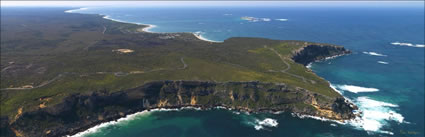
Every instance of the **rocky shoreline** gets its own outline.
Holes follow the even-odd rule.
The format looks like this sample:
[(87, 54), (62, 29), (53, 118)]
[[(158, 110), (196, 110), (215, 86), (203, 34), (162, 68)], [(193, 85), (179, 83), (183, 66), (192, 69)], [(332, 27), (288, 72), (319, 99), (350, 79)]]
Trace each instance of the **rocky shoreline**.
[[(286, 83), (269, 83), (257, 81), (246, 82), (246, 81), (221, 82), (201, 81), (152, 81), (135, 88), (118, 91), (109, 91), (105, 90), (74, 94), (66, 97), (57, 104), (44, 106), (34, 110), (22, 111), (22, 108), (18, 109), (18, 114), (13, 117), (1, 117), (0, 127), (2, 136), (45, 136), (47, 137), (72, 135), (83, 131), (102, 123), (116, 120), (130, 114), (159, 108), (178, 109), (185, 107), (196, 107), (202, 110), (218, 107), (223, 107), (234, 110), (253, 113), (262, 112), (268, 113), (281, 112), (292, 112), (297, 114), (314, 116), (334, 120), (341, 121), (353, 119), (358, 116), (352, 112), (358, 108), (355, 105), (348, 101), (341, 95), (335, 97), (331, 97), (319, 94), (316, 92), (293, 86)], [(297, 50), (292, 53), (292, 60), (300, 64), (307, 65), (308, 63), (332, 57), (352, 53), (343, 47), (324, 44), (308, 44)], [(199, 39), (186, 39), (189, 41), (195, 41)]]
[(352, 52), (348, 50), (347, 50), (343, 47), (337, 46), (317, 45), (308, 45), (298, 50), (293, 53), (295, 55), (291, 58), (296, 62), (302, 64), (306, 67), (309, 63), (335, 57), (344, 55), (349, 54)]
[[(6, 128), (16, 135), (29, 136), (59, 136), (72, 135), (88, 129), (101, 123), (116, 120), (130, 114), (146, 110), (161, 108), (167, 108), (198, 107), (203, 110), (218, 107), (223, 107), (239, 111), (250, 112), (291, 112), (299, 114), (315, 116), (338, 121), (350, 120), (357, 116), (352, 112), (358, 108), (342, 97), (331, 98), (297, 87), (292, 87), (283, 83), (265, 83), (257, 81), (249, 82), (225, 82), (221, 83), (205, 81), (154, 81), (135, 88), (111, 93), (108, 91), (95, 91), (89, 94), (75, 94), (65, 98), (63, 102), (55, 105), (29, 112), (25, 112), (11, 124), (3, 124), (5, 120), (2, 120), (2, 129)], [(313, 61), (332, 56), (346, 54), (350, 52), (343, 48), (334, 46), (320, 46), (333, 52), (312, 53), (312, 51), (303, 51), (313, 46), (308, 46), (295, 53), (293, 58), (299, 63), (305, 64), (303, 59), (310, 61), (312, 58)], [(50, 127), (24, 126), (27, 125), (37, 125), (44, 122), (49, 122)], [(314, 55), (316, 57), (301, 57)]]
[[(215, 83), (194, 81), (159, 81), (149, 83), (139, 88), (114, 93), (98, 92), (94, 92), (88, 95), (74, 95), (67, 98), (63, 103), (50, 107), (32, 112), (26, 112), (17, 120), (11, 125), (11, 129), (17, 129), (28, 135), (43, 136), (55, 136), (72, 135), (104, 122), (115, 120), (130, 114), (146, 110), (161, 108), (167, 108), (169, 109), (187, 107), (198, 107), (203, 110), (218, 107), (219, 106), (239, 111), (250, 112), (292, 112), (305, 115), (312, 115), (340, 121), (352, 119), (356, 116), (350, 112), (356, 109), (344, 99), (340, 98), (325, 100), (321, 100), (324, 105), (315, 103), (321, 96), (301, 89), (297, 91), (288, 91), (285, 89), (277, 90), (283, 86), (278, 86), (268, 89), (264, 92), (285, 92), (299, 94), (297, 98), (280, 98), (276, 101), (276, 97), (272, 94), (266, 98), (272, 101), (270, 105), (246, 107), (236, 105), (229, 100), (233, 99), (223, 94), (217, 97), (220, 101), (214, 102), (207, 100), (202, 100), (203, 97), (212, 97), (205, 93), (208, 90), (201, 90), (189, 94), (195, 94), (197, 95), (182, 97), (183, 102), (178, 102), (179, 93), (173, 94), (177, 96), (169, 97), (158, 97), (154, 95), (143, 96), (147, 90), (158, 91), (149, 89), (159, 85), (161, 89), (166, 85), (170, 86), (181, 85), (186, 88), (195, 84), (198, 86), (215, 85)], [(254, 102), (256, 97), (249, 94), (246, 96), (239, 94), (234, 94), (236, 96), (241, 96), (236, 103), (265, 103), (259, 101), (262, 96), (257, 97), (258, 102)], [(265, 86), (276, 85), (271, 83), (249, 82), (230, 82), (233, 84), (242, 86), (256, 86), (253, 88), (258, 88)], [(25, 127), (25, 125), (36, 125), (33, 123), (42, 123), (50, 119), (55, 119), (49, 123), (53, 123), (57, 126), (47, 128), (39, 127)], [(316, 105), (316, 107), (290, 105), (295, 102)], [(106, 110), (109, 107), (117, 107), (117, 109)], [(76, 114), (85, 110), (87, 114)], [(171, 103), (166, 100), (177, 99)], [(181, 91), (183, 96), (183, 94), (188, 92)], [(325, 112), (321, 113), (322, 108)], [(164, 90), (160, 90), (160, 94)], [(214, 93), (219, 95), (219, 92)]]

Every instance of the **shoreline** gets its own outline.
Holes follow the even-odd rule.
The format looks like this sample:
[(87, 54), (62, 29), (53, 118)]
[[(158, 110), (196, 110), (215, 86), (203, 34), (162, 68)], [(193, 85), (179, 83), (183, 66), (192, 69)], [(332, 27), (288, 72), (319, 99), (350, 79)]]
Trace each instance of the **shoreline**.
[[(118, 118), (114, 120), (103, 122), (82, 131), (74, 134), (65, 135), (65, 137), (84, 137), (85, 135), (97, 132), (99, 129), (104, 128), (111, 125), (115, 125), (121, 123), (121, 122), (130, 121), (134, 119), (139, 116), (143, 116), (148, 115), (152, 112), (161, 112), (174, 111), (176, 112), (184, 110), (206, 111), (217, 110), (225, 110), (229, 111), (234, 112), (234, 114), (238, 115), (241, 113), (245, 113), (243, 114), (249, 115), (252, 113), (258, 114), (259, 113), (269, 113), (274, 115), (278, 115), (284, 113), (284, 111), (271, 111), (273, 110), (266, 111), (252, 112), (241, 109), (239, 109), (223, 106), (206, 107), (188, 106), (182, 106), (184, 107), (174, 108), (155, 108), (147, 109), (137, 112), (125, 115), (125, 116)], [(356, 119), (350, 120), (339, 121), (337, 120), (329, 119), (322, 117), (303, 114), (301, 114), (293, 112), (286, 112), (289, 114), (293, 117), (299, 118), (302, 119), (308, 118), (310, 119), (319, 120), (323, 122), (329, 122), (336, 123), (342, 125), (350, 124), (350, 121), (352, 121)], [(254, 129), (257, 130), (259, 129)]]
[(189, 33), (191, 33), (197, 38), (204, 41), (215, 43), (223, 43), (219, 41), (210, 40), (206, 38), (199, 34), (196, 34), (192, 32)]
[[(129, 113), (123, 116), (115, 118), (115, 120), (108, 121), (104, 122), (101, 122), (97, 124), (92, 127), (85, 129), (83, 129), (79, 132), (69, 134), (71, 135), (67, 135), (65, 136), (72, 137), (76, 137), (91, 133), (95, 131), (100, 128), (107, 126), (111, 124), (119, 123), (121, 121), (126, 120), (130, 120), (134, 117), (148, 112), (157, 111), (178, 111), (186, 109), (190, 109), (201, 110), (201, 111), (215, 109), (215, 108), (220, 109), (226, 109), (230, 111), (242, 112), (253, 113), (260, 113), (264, 111), (254, 112), (246, 111), (246, 110), (230, 108), (225, 106), (203, 107), (185, 106), (181, 106), (183, 107), (173, 108), (157, 108), (147, 109), (142, 111)], [(157, 26), (156, 25), (139, 23), (135, 22), (121, 21), (123, 20), (114, 19), (107, 15), (98, 14), (96, 14), (101, 16), (102, 18), (121, 23), (125, 23), (138, 25), (145, 26), (141, 29), (143, 32), (150, 33), (164, 33), (162, 32), (153, 32), (149, 30)], [(340, 124), (342, 123), (346, 123), (349, 121), (347, 120), (339, 121), (317, 116), (294, 113), (297, 117), (301, 118), (301, 119), (305, 117), (323, 121), (330, 121), (335, 122)], [(223, 43), (221, 42), (215, 41), (207, 39), (200, 34), (196, 32), (181, 32), (184, 33), (189, 33), (193, 34), (196, 38), (202, 41), (218, 43)], [(78, 8), (80, 9), (68, 10), (64, 12), (66, 13), (74, 13), (75, 11), (88, 9), (86, 8)], [(267, 112), (273, 114), (279, 114), (283, 111), (279, 111), (267, 110), (263, 112)], [(340, 55), (338, 55), (330, 57), (324, 58), (327, 59), (331, 59), (339, 56), (346, 55), (344, 54)], [(81, 14), (85, 14), (83, 13), (78, 13)]]
[[(143, 32), (150, 33), (158, 33), (160, 34), (165, 33), (163, 32), (154, 32), (149, 30), (158, 26), (157, 25), (149, 24), (134, 22), (125, 21), (111, 18), (109, 15), (97, 14), (98, 15), (103, 16), (102, 18), (113, 21), (121, 23), (125, 23), (138, 25), (145, 26), (142, 30)], [(200, 34), (198, 34), (195, 32), (179, 32), (182, 33), (190, 33), (198, 39), (204, 41), (214, 43), (222, 43), (222, 41), (216, 41), (208, 39), (204, 37)], [(74, 9), (63, 11), (66, 13), (76, 13), (74, 12), (82, 10), (86, 10), (89, 8), (85, 7), (83, 8)], [(77, 13), (80, 14), (85, 14), (83, 13)], [(168, 33), (168, 32), (164, 32), (166, 33)]]

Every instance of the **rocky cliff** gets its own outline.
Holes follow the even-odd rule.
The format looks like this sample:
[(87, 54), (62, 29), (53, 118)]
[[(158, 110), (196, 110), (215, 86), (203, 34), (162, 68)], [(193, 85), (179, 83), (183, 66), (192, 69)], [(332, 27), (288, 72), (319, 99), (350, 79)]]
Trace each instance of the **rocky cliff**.
[[(101, 16), (63, 13), (60, 8), (41, 10), (36, 9), (19, 12), (19, 16), (2, 16), (2, 24), (9, 28), (2, 40), (2, 58), (2, 70), (1, 91), (1, 101), (0, 136), (61, 136), (77, 133), (102, 122), (114, 120), (129, 114), (144, 110), (156, 108), (178, 108), (188, 106), (206, 108), (221, 106), (236, 109), (241, 111), (258, 112), (284, 111), (323, 117), (336, 120), (352, 119), (355, 115), (351, 112), (357, 108), (328, 87), (323, 89), (332, 93), (332, 97), (320, 94), (318, 88), (328, 86), (326, 82), (300, 65), (291, 65), (288, 57), (301, 64), (305, 65), (310, 62), (348, 53), (343, 47), (300, 41), (284, 41), (256, 38), (230, 38), (222, 43), (206, 42), (198, 39), (190, 33), (146, 33), (141, 31), (143, 26), (104, 20)], [(26, 34), (38, 34), (17, 37), (21, 32), (22, 25), (29, 22), (33, 24)], [(221, 82), (201, 81), (154, 81), (160, 79), (215, 80)], [(135, 82), (126, 86), (107, 87), (111, 85), (130, 82)], [(246, 82), (250, 80), (265, 80), (276, 83)], [(154, 78), (145, 78), (174, 74), (180, 74), (168, 77)], [(302, 75), (314, 77), (316, 81), (307, 79)], [(285, 70), (273, 71), (272, 69), (280, 69), (285, 64)], [(132, 51), (128, 53), (116, 53), (121, 50)], [(120, 80), (127, 73), (133, 75)], [(109, 89), (102, 91), (92, 91), (92, 89), (105, 89)], [(220, 79), (213, 79), (218, 73)], [(25, 82), (30, 84), (17, 87)], [(279, 77), (287, 74), (292, 77)], [(59, 37), (51, 37), (55, 33)], [(143, 81), (148, 83), (139, 85)], [(39, 56), (45, 54), (50, 56)]]
[[(16, 136), (61, 136), (77, 133), (100, 123), (117, 119), (126, 115), (140, 111), (156, 108), (178, 108), (190, 106), (204, 108), (209, 108), (219, 106), (250, 112), (270, 112), (283, 111), (315, 116), (341, 121), (354, 118), (353, 110), (358, 108), (340, 96), (333, 98), (326, 96), (301, 88), (288, 85), (284, 83), (265, 83), (256, 81), (252, 82), (225, 82), (221, 83), (204, 81), (153, 81), (136, 88), (111, 93), (108, 91), (97, 91), (87, 94), (76, 94), (66, 97), (61, 103), (43, 108), (33, 111), (23, 112), (16, 120), (12, 122), (6, 118), (2, 118), (2, 135), (9, 136), (15, 135)], [(325, 46), (309, 45), (293, 53), (293, 60), (297, 62), (305, 65), (313, 61), (323, 59), (327, 57), (336, 56), (351, 53), (342, 47), (334, 46)]]
[(241, 82), (229, 82), (221, 83), (198, 81), (154, 81), (146, 84), (140, 87), (112, 93), (105, 91), (99, 91), (88, 94), (77, 94), (67, 97), (62, 103), (35, 111), (23, 113), (10, 127), (14, 132), (25, 136), (59, 136), (76, 133), (86, 129), (102, 122), (113, 120), (138, 111), (155, 108), (178, 108), (188, 106), (207, 108), (218, 106), (222, 106), (243, 111), (254, 112), (287, 111), (302, 114), (318, 116), (336, 120), (344, 120), (352, 118), (356, 116), (351, 112), (355, 109), (351, 104), (347, 103), (343, 97), (331, 98), (303, 89), (295, 87), (291, 87), (285, 84), (281, 83)]
[(296, 62), (302, 64), (306, 66), (307, 65), (312, 62), (325, 59), (329, 57), (339, 56), (342, 55), (351, 53), (351, 51), (347, 50), (343, 47), (339, 46), (321, 45), (308, 45), (296, 51), (294, 51), (292, 59)]

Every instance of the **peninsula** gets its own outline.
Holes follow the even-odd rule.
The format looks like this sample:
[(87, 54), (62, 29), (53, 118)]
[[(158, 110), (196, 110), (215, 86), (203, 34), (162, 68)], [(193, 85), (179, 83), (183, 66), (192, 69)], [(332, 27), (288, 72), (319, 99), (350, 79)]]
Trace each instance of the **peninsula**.
[(33, 9), (29, 8), (18, 12), (14, 9), (2, 8), (1, 21), (1, 136), (58, 136), (71, 135), (85, 130), (103, 122), (114, 120), (136, 112), (157, 108), (201, 107), (205, 109), (219, 106), (247, 112), (286, 112), (321, 117), (341, 121), (353, 119), (357, 115), (352, 112), (358, 108), (331, 88), (328, 82), (304, 66), (309, 63), (329, 57), (344, 55), (351, 53), (343, 47), (329, 44), (300, 41), (240, 37), (230, 38), (222, 42), (203, 41), (192, 33), (155, 33), (142, 31), (149, 26), (118, 22), (106, 19), (102, 16), (71, 13), (65, 13), (65, 9), (59, 8)]

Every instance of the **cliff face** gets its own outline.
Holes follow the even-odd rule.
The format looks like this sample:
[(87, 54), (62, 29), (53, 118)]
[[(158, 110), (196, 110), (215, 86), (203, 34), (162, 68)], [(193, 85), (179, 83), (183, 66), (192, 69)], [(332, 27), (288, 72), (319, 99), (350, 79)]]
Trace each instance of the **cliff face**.
[(26, 136), (57, 136), (71, 134), (78, 132), (105, 121), (110, 121), (134, 112), (155, 108), (177, 108), (187, 106), (191, 106), (205, 108), (220, 106), (252, 112), (287, 111), (303, 114), (325, 117), (330, 119), (341, 120), (350, 119), (354, 117), (352, 111), (355, 109), (341, 97), (335, 98), (331, 98), (317, 94), (311, 92), (300, 88), (293, 88), (283, 84), (266, 83), (256, 82), (234, 82), (220, 83), (196, 81), (158, 81), (148, 83), (140, 87), (108, 94), (106, 91), (100, 91), (85, 95), (78, 94), (67, 97), (62, 103), (31, 112), (26, 112), (10, 126), (16, 133), (18, 132)]
[(311, 62), (317, 61), (318, 60), (322, 60), (328, 57), (330, 57), (342, 55), (351, 53), (352, 52), (347, 50), (343, 47), (338, 46), (320, 45), (310, 45), (305, 47), (304, 47), (293, 53), (293, 57), (291, 58), (296, 62), (305, 65), (305, 66)]
[[(205, 42), (198, 39), (191, 33), (149, 33), (141, 32), (139, 25), (106, 21), (100, 16), (77, 14), (68, 14), (57, 8), (41, 11), (34, 9), (28, 9), (21, 11), (19, 16), (12, 16), (2, 17), (2, 25), (10, 26), (2, 43), (2, 51), (7, 50), (1, 57), (8, 63), (2, 63), (2, 67), (1, 88), (1, 99), (2, 113), (0, 120), (1, 136), (58, 136), (75, 133), (93, 126), (102, 122), (114, 120), (131, 113), (153, 108), (177, 108), (187, 106), (192, 106), (206, 108), (217, 106), (223, 106), (236, 109), (259, 112), (266, 111), (286, 111), (325, 117), (331, 119), (340, 120), (353, 118), (352, 110), (356, 108), (345, 101), (342, 96), (335, 94), (331, 97), (319, 94), (318, 88), (327, 86), (325, 81), (320, 82), (318, 77), (299, 65), (291, 66), (288, 62), (288, 55), (297, 62), (305, 65), (313, 61), (323, 59), (327, 57), (349, 53), (345, 48), (301, 41), (283, 41), (258, 38), (230, 38), (222, 43)], [(310, 82), (317, 85), (288, 84), (252, 82), (229, 82), (221, 83), (197, 81), (156, 81), (160, 79), (196, 79), (207, 80), (213, 79), (219, 74), (218, 81), (244, 81), (261, 79), (289, 82), (302, 77), (303, 82)], [(142, 86), (135, 82), (124, 87), (138, 87), (131, 89), (118, 91), (121, 87), (108, 87), (109, 85), (123, 83), (130, 81), (153, 81)], [(29, 22), (35, 25), (27, 32), (37, 34), (24, 37), (14, 37), (21, 33), (21, 25)], [(281, 69), (281, 65), (288, 66), (282, 72), (292, 76), (283, 78), (270, 72), (264, 75), (266, 71), (272, 68)], [(110, 80), (111, 73), (120, 78), (124, 74), (137, 75), (120, 79)], [(120, 49), (129, 49), (132, 53), (121, 54), (114, 52)], [(158, 74), (177, 74), (169, 77), (151, 78)], [(39, 56), (39, 49), (49, 52), (49, 56)], [(307, 81), (302, 74), (314, 77), (316, 81)], [(101, 89), (106, 87), (110, 91), (95, 91), (89, 94), (92, 89)], [(67, 89), (85, 94), (77, 94), (69, 95)], [(285, 63), (280, 65), (274, 65), (278, 56), (281, 60), (277, 63)], [(62, 46), (72, 44), (77, 42), (77, 46)], [(145, 73), (149, 78), (142, 76), (136, 76)], [(301, 47), (302, 48), (293, 52), (287, 52)], [(293, 86), (307, 87), (308, 90)], [(270, 50), (276, 53), (270, 56)], [(50, 37), (54, 34), (61, 37)], [(189, 73), (194, 76), (186, 77)], [(14, 50), (18, 48), (28, 50)], [(27, 55), (22, 59), (20, 55)], [(302, 73), (296, 75), (291, 72)], [(31, 85), (20, 85), (26, 83)]]
[[(129, 114), (144, 110), (156, 108), (178, 108), (190, 106), (204, 108), (209, 108), (219, 106), (230, 108), (242, 111), (255, 112), (270, 112), (283, 111), (322, 117), (337, 120), (345, 120), (354, 118), (353, 110), (358, 109), (354, 105), (350, 103), (341, 96), (333, 98), (319, 94), (311, 91), (281, 83), (243, 82), (227, 82), (221, 83), (202, 81), (154, 81), (135, 88), (111, 93), (107, 91), (98, 91), (87, 94), (75, 94), (67, 97), (60, 103), (52, 106), (44, 107), (34, 111), (23, 112), (14, 122), (10, 122), (7, 118), (2, 118), (1, 126), (3, 135), (9, 136), (13, 135), (20, 136), (60, 136), (77, 133), (100, 123), (117, 119)], [(333, 56), (351, 53), (342, 47), (334, 46), (323, 46), (311, 45), (294, 52), (292, 59), (296, 62), (306, 65), (311, 62)]]

